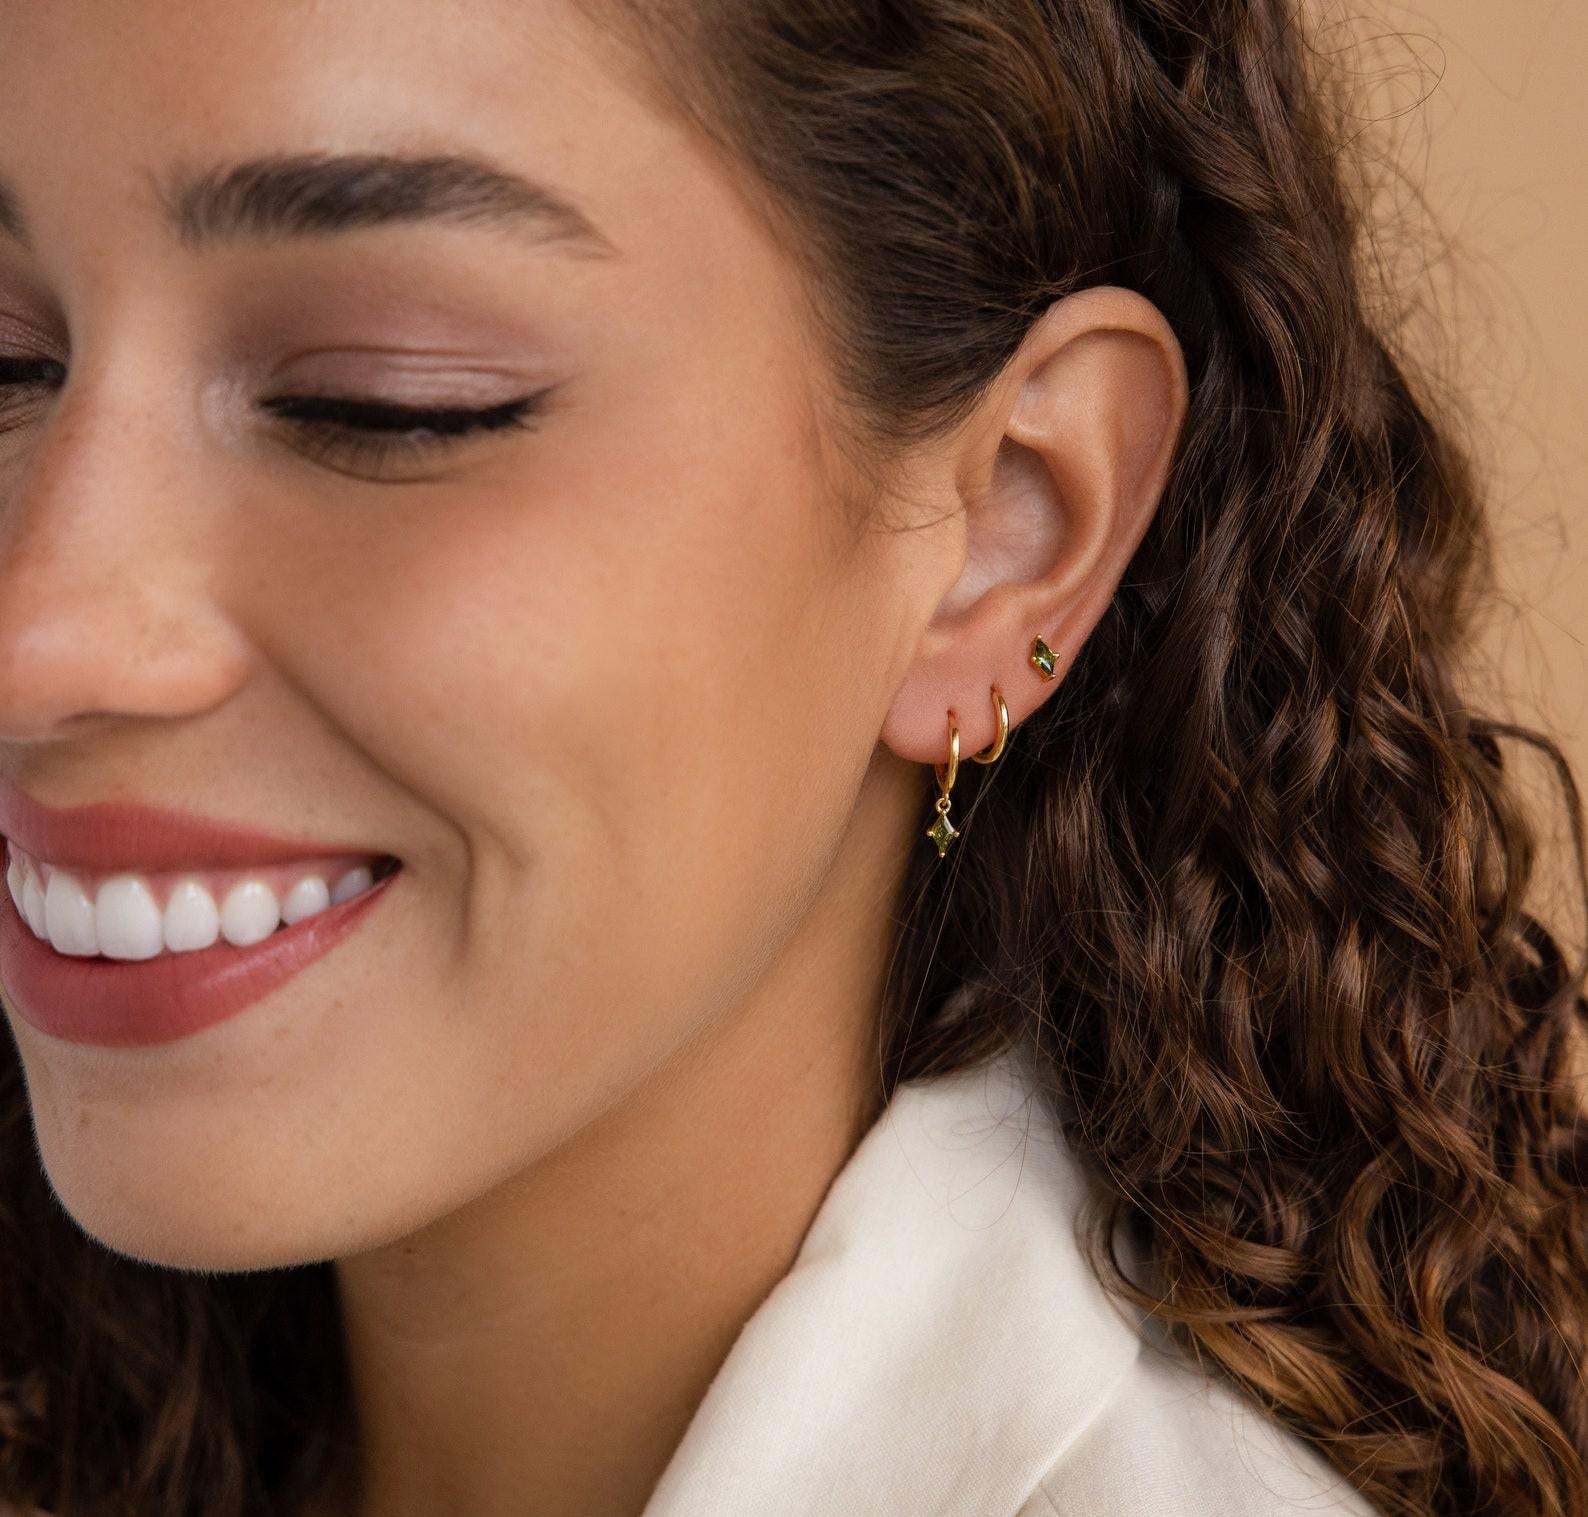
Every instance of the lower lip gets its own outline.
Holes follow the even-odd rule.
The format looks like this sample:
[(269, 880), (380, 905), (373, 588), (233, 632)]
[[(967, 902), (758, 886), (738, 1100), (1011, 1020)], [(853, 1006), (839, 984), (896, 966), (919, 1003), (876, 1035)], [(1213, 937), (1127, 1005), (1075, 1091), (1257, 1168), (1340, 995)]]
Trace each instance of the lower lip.
[(253, 946), (237, 947), (221, 943), (210, 948), (134, 961), (64, 955), (34, 935), (16, 908), (9, 889), (0, 884), (0, 979), (11, 1006), (35, 1028), (64, 1041), (106, 1046), (155, 1045), (186, 1037), (235, 1015), (270, 993), (350, 935), (402, 870), (398, 869), (361, 894), (280, 930)]

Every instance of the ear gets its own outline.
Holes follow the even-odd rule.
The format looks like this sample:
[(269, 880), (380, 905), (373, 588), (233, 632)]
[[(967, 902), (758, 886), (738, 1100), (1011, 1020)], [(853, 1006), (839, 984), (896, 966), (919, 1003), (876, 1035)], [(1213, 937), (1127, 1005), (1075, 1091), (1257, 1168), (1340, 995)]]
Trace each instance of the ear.
[[(1164, 315), (1145, 297), (1121, 287), (1098, 285), (1058, 300), (1038, 319), (984, 403), (983, 414), (964, 428), (955, 464), (967, 515), (964, 568), (922, 631), (915, 657), (884, 722), (881, 739), (900, 756), (918, 763), (948, 763), (948, 712), (954, 710), (963, 762), (997, 737), (996, 685), (1006, 702), (1011, 728), (1037, 707), (1058, 684), (1109, 603), (1159, 501), (1189, 401), (1183, 352)], [(1028, 657), (1038, 633), (1055, 653), (1054, 679), (1044, 679)]]

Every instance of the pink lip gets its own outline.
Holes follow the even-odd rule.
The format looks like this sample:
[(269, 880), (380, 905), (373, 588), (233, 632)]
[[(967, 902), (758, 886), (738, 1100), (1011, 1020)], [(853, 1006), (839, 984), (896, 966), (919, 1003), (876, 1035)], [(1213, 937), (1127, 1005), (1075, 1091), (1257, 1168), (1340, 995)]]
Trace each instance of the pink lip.
[[(30, 1023), (63, 1040), (110, 1045), (151, 1045), (186, 1036), (245, 1009), (327, 952), (351, 932), (401, 872), (400, 868), (357, 896), (304, 919), (247, 948), (218, 943), (212, 948), (136, 961), (65, 955), (35, 936), (19, 914), (7, 888), (0, 884), (0, 978), (9, 1003)], [(31, 857), (63, 868), (91, 872), (223, 869), (287, 863), (342, 854), (385, 856), (361, 845), (281, 835), (127, 802), (102, 802), (69, 809), (48, 808), (7, 781), (0, 780), (0, 834)]]
[(129, 1046), (164, 1043), (196, 1032), (246, 1009), (325, 954), (355, 930), (367, 912), (403, 871), (397, 870), (361, 894), (296, 923), (249, 947), (234, 947), (223, 942), (207, 949), (134, 961), (63, 955), (35, 936), (19, 914), (8, 890), (0, 885), (0, 978), (9, 1004), (31, 1024), (60, 1039), (88, 1044)]
[(69, 809), (48, 808), (5, 780), (0, 780), (0, 833), (29, 856), (65, 868), (93, 872), (221, 869), (284, 863), (339, 854), (380, 851), (318, 839), (292, 838), (171, 811), (125, 802), (102, 802)]

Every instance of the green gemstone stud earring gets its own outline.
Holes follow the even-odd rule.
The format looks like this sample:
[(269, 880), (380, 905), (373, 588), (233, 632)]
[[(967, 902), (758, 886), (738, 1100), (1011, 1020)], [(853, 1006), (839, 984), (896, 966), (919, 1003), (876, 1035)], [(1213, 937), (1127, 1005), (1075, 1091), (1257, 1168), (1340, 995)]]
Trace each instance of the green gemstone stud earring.
[(1056, 677), (1055, 668), (1056, 657), (1053, 651), (1047, 644), (1039, 633), (1033, 641), (1030, 661), (1044, 679), (1052, 679)]

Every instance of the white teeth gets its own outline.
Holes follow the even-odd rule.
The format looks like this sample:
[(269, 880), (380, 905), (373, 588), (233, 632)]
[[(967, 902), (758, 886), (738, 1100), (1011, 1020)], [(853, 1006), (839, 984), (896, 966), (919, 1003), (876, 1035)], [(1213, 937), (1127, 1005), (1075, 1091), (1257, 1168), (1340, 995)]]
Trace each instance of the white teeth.
[(46, 919), (44, 890), (35, 871), (28, 869), (24, 885), (23, 914), (35, 936), (41, 939), (48, 938)]
[(154, 957), (164, 949), (163, 914), (147, 885), (135, 875), (123, 874), (103, 881), (98, 888), (95, 906), (98, 951), (106, 957), (127, 960), (141, 960)]
[(178, 952), (207, 948), (216, 943), (220, 935), (220, 914), (210, 890), (196, 880), (182, 880), (175, 885), (167, 902), (164, 917), (164, 942), (168, 949)]
[(52, 872), (44, 897), (47, 935), (53, 947), (62, 954), (78, 956), (95, 956), (98, 950), (94, 905), (73, 874), (57, 868)]
[(283, 922), (290, 925), (326, 909), (331, 903), (331, 894), (324, 880), (317, 876), (310, 875), (297, 883), (282, 902), (281, 914)]
[(281, 922), (280, 907), (275, 893), (264, 881), (246, 880), (234, 886), (227, 894), (220, 907), (220, 924), (222, 936), (233, 946), (248, 946), (263, 940), (273, 933)]
[(373, 874), (368, 866), (360, 866), (344, 874), (332, 889), (330, 899), (333, 904), (338, 904), (370, 888), (373, 883)]
[(132, 960), (151, 959), (165, 951), (184, 952), (206, 949), (221, 941), (241, 948), (263, 941), (280, 928), (300, 922), (373, 887), (374, 873), (368, 865), (347, 870), (332, 884), (320, 873), (305, 873), (280, 901), (270, 883), (258, 878), (244, 878), (232, 886), (219, 906), (206, 883), (196, 878), (178, 879), (171, 888), (163, 911), (145, 877), (127, 872), (99, 880), (95, 899), (90, 898), (81, 879), (67, 869), (43, 865), (11, 851), (5, 879), (17, 911), (35, 935), (66, 955)]

